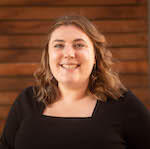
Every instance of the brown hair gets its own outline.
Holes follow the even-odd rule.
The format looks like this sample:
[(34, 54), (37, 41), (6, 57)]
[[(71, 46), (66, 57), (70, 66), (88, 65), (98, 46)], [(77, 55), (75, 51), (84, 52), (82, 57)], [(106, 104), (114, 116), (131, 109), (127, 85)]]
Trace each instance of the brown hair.
[(48, 39), (46, 43), (46, 45), (43, 51), (40, 66), (34, 73), (35, 80), (34, 93), (38, 100), (39, 101), (41, 101), (46, 105), (50, 104), (56, 101), (56, 98), (59, 98), (60, 94), (58, 87), (58, 83), (57, 81), (53, 76), (50, 69), (49, 63), (48, 44), (51, 37), (52, 32), (57, 28), (63, 25), (74, 25), (79, 28), (86, 33), (93, 43), (94, 46), (96, 63), (93, 69), (89, 79), (88, 89), (90, 94), (94, 95), (97, 99), (104, 101), (106, 101), (108, 96), (109, 96), (116, 100), (120, 98), (123, 94), (127, 90), (121, 82), (120, 80), (117, 72), (113, 71), (112, 66), (113, 65), (111, 52), (106, 48), (106, 42), (105, 38), (88, 19), (82, 16), (64, 16), (55, 20), (54, 24), (52, 25), (48, 34)]

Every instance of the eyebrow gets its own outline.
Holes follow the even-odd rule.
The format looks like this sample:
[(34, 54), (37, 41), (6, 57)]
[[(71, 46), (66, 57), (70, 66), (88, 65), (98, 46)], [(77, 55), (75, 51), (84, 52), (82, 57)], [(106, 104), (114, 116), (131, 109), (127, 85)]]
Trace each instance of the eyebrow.
[[(80, 38), (73, 40), (73, 42), (82, 41), (86, 42), (86, 41)], [(57, 42), (64, 42), (66, 41), (59, 39), (54, 40), (52, 43)]]

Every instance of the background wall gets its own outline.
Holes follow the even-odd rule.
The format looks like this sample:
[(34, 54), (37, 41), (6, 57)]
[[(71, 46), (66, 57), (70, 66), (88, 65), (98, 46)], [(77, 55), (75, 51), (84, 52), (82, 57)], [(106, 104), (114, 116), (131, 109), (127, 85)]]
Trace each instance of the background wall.
[(0, 133), (2, 132), (8, 112), (17, 95), (26, 87), (33, 84), (33, 78), (32, 74), (37, 67), (40, 61), (42, 48), (43, 48), (47, 32), (51, 23), (52, 19), (63, 15), (80, 14), (85, 16), (92, 20), (106, 37), (109, 44), (109, 47), (113, 54), (113, 56), (119, 60), (116, 64), (115, 68), (119, 68), (121, 79), (125, 85), (133, 91), (140, 99), (144, 103), (149, 110), (150, 108), (150, 101), (149, 96), (150, 86), (148, 66), (148, 44), (147, 37), (148, 33), (147, 8), (147, 0), (81, 0), (71, 1), (67, 0), (11, 0), (0, 0)]

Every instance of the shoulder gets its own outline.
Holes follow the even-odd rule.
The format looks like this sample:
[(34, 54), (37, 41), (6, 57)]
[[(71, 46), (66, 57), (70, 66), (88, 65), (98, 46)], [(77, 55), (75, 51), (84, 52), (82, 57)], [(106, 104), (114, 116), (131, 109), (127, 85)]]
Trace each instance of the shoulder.
[(134, 111), (137, 110), (145, 110), (146, 109), (146, 105), (145, 107), (143, 100), (142, 102), (142, 99), (140, 99), (130, 90), (129, 90), (123, 95), (124, 96), (120, 98), (120, 100), (123, 106), (124, 106), (130, 110)]
[(111, 99), (113, 98), (108, 97), (108, 100), (105, 105), (106, 105), (105, 108), (107, 108), (110, 112), (110, 110), (117, 114), (122, 115), (124, 117), (129, 116), (129, 117), (134, 115), (135, 116), (141, 115), (141, 116), (145, 115), (149, 115), (149, 111), (148, 110), (141, 99), (139, 99), (129, 88), (128, 91), (124, 93), (122, 97), (121, 97), (117, 100)]
[(33, 91), (33, 87), (31, 86), (30, 86), (26, 88), (21, 91), (18, 95), (15, 101), (17, 103), (23, 103), (28, 101), (28, 102), (32, 100), (34, 97)]
[(34, 96), (33, 86), (30, 86), (26, 88), (21, 91), (15, 100), (12, 106), (13, 107), (17, 110), (20, 111), (25, 114), (26, 113), (27, 113), (37, 110), (37, 109), (39, 105), (39, 104), (35, 97)]
[(142, 100), (137, 97), (129, 88), (128, 91), (124, 92), (124, 93), (120, 98), (116, 100), (111, 98), (112, 97), (108, 97), (108, 99), (107, 103), (109, 103), (112, 104), (110, 103), (115, 104), (122, 104), (124, 106), (128, 106), (126, 105), (130, 106), (141, 105), (142, 104), (143, 106), (143, 104)]

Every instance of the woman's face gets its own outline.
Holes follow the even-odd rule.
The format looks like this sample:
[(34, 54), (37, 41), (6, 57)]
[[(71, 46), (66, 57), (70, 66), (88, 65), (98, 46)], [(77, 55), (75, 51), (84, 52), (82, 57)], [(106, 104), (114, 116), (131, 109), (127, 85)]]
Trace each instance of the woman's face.
[(83, 83), (88, 82), (90, 74), (91, 74), (95, 61), (95, 57), (93, 44), (91, 40), (89, 38), (82, 30), (77, 27), (73, 25), (69, 25), (67, 26), (61, 26), (54, 30), (51, 36), (49, 43), (49, 63), (51, 71), (53, 75), (58, 82), (58, 84), (60, 83), (64, 84), (73, 85), (77, 84), (78, 85)]

